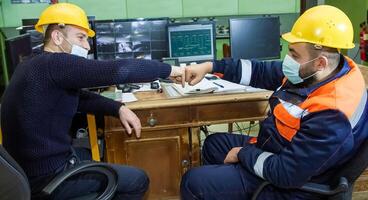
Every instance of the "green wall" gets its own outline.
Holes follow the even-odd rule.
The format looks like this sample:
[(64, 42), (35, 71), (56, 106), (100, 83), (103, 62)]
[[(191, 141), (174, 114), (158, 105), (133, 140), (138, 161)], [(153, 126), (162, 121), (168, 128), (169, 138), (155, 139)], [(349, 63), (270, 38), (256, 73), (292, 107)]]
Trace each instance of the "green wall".
[[(72, 3), (78, 5), (90, 16), (95, 16), (97, 20), (98, 19), (104, 20), (105, 19), (118, 19), (127, 18), (126, 4), (126, 0), (64, 0), (64, 2), (67, 2)], [(58, 1), (61, 2), (60, 0)]]
[[(225, 16), (236, 15), (259, 14), (294, 13), (299, 12), (300, 6), (299, 0), (259, 0), (255, 1), (251, 0), (59, 0), (59, 2), (68, 2), (77, 4), (85, 10), (88, 15), (96, 16), (96, 19), (121, 19), (128, 18), (151, 17), (171, 17), (176, 18), (185, 17), (208, 16)], [(21, 18), (38, 18), (41, 12), (49, 4), (11, 4), (9, 0), (3, 0), (1, 5), (0, 26), (12, 27), (21, 25)]]
[(359, 42), (359, 33), (360, 29), (359, 24), (364, 21), (366, 21), (366, 15), (368, 7), (368, 0), (348, 0), (350, 1), (344, 0), (325, 0), (325, 4), (335, 6), (344, 11), (348, 16), (352, 22), (354, 29), (354, 42), (357, 43)]
[(49, 5), (44, 3), (38, 4), (12, 4), (11, 5), (10, 0), (5, 0), (1, 1), (1, 15), (3, 19), (0, 22), (2, 23), (1, 26), (6, 27), (18, 26), (21, 25), (21, 19), (24, 18), (38, 18), (40, 14), (40, 13)]

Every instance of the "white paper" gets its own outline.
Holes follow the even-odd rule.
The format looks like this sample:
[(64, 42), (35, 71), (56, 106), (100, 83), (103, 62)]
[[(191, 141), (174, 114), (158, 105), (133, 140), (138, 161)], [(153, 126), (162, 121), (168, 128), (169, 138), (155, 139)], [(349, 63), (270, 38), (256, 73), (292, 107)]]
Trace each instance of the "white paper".
[(209, 93), (213, 92), (218, 89), (218, 87), (208, 80), (204, 78), (197, 84), (193, 86), (191, 86), (187, 83), (185, 83), (185, 87), (183, 88), (181, 84), (173, 84), (174, 88), (182, 95), (194, 94), (198, 94)]
[(125, 103), (134, 102), (138, 100), (133, 93), (122, 93), (122, 102)]

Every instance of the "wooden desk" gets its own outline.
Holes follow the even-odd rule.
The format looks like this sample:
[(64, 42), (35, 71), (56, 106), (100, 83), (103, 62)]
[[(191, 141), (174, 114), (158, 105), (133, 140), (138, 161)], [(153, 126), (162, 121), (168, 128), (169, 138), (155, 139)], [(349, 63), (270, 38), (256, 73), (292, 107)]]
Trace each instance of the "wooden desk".
[(125, 133), (118, 119), (111, 117), (105, 117), (106, 157), (108, 162), (124, 164), (136, 166), (145, 170), (150, 178), (150, 188), (147, 194), (147, 199), (163, 199), (178, 198), (179, 194), (179, 186), (181, 177), (189, 168), (200, 165), (200, 149), (199, 126), (211, 124), (225, 123), (241, 121), (259, 120), (264, 118), (268, 109), (268, 99), (272, 92), (262, 92), (260, 93), (251, 93), (216, 95), (211, 95), (196, 97), (190, 97), (174, 99), (167, 99), (163, 93), (140, 93), (136, 95), (139, 101), (127, 104), (128, 107), (134, 111), (141, 120), (142, 126), (142, 137), (137, 140), (134, 136), (130, 137)]

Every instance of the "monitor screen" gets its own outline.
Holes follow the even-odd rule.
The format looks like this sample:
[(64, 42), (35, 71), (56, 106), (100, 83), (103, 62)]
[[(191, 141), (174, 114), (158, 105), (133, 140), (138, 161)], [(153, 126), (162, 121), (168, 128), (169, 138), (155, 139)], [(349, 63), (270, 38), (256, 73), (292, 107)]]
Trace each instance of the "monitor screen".
[(168, 18), (164, 18), (160, 19), (143, 19), (121, 20), (113, 20), (95, 21), (97, 52), (97, 58), (100, 60), (118, 59), (131, 58), (137, 58), (161, 60), (163, 57), (167, 57), (168, 52), (167, 49), (167, 28)]
[(7, 58), (8, 62), (8, 77), (10, 78), (14, 71), (17, 65), (26, 57), (32, 54), (31, 39), (30, 35), (28, 34), (24, 34), (11, 38), (5, 40)]
[(231, 57), (235, 59), (249, 59), (253, 58), (260, 59), (271, 59), (280, 58), (280, 26), (279, 17), (260, 17), (256, 18), (240, 18), (230, 19), (230, 35), (231, 53)]
[(174, 58), (178, 58), (179, 62), (195, 62), (202, 61), (211, 60), (215, 59), (215, 27), (213, 22), (198, 22), (194, 23), (186, 23), (170, 24), (168, 27), (169, 49), (169, 53), (170, 57)]

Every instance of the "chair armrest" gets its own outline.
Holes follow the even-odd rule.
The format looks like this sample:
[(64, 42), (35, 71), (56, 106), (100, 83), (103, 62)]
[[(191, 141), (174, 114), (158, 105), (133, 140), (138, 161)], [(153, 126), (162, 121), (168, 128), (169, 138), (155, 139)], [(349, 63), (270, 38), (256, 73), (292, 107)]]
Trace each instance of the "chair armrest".
[(101, 194), (96, 198), (94, 199), (101, 200), (108, 200), (112, 199), (116, 190), (117, 186), (117, 177), (118, 179), (116, 172), (111, 167), (104, 163), (92, 162), (88, 162), (84, 163), (82, 162), (74, 167), (67, 170), (59, 174), (54, 178), (45, 186), (41, 192), (41, 196), (50, 196), (60, 184), (67, 179), (75, 175), (82, 173), (91, 173), (91, 172), (100, 174), (105, 175), (105, 176), (107, 180), (107, 185), (103, 193)]
[(300, 190), (313, 193), (329, 196), (337, 194), (343, 192), (347, 192), (349, 187), (349, 185), (347, 179), (344, 177), (340, 177), (339, 184), (333, 189), (332, 190), (331, 186), (320, 184), (312, 183), (308, 183), (304, 185), (300, 188)]
[[(307, 183), (301, 187), (296, 189), (307, 192), (323, 195), (330, 196), (340, 193), (345, 192), (347, 192), (349, 188), (349, 185), (347, 179), (344, 177), (340, 177), (339, 184), (333, 189), (332, 190), (331, 186), (321, 184), (313, 183)], [(268, 182), (263, 182), (257, 189), (253, 195), (252, 198), (252, 200), (256, 200), (261, 192), (266, 186), (272, 184)]]

